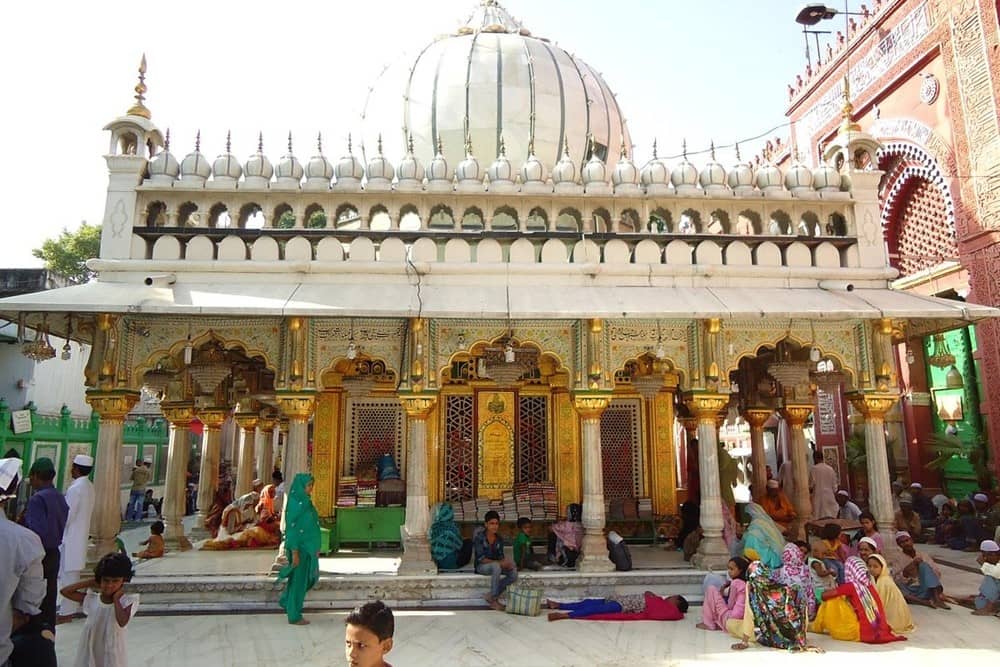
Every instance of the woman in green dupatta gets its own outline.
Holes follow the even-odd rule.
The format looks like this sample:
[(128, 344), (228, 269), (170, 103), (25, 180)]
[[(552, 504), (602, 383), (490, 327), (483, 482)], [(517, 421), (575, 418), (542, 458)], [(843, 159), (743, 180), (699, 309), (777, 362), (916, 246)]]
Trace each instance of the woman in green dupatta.
[(278, 581), (288, 579), (279, 601), (280, 606), (285, 610), (290, 624), (305, 625), (310, 622), (302, 617), (302, 611), (306, 594), (315, 584), (318, 578), (318, 554), (321, 543), (321, 538), (318, 514), (311, 500), (314, 480), (310, 473), (299, 473), (295, 477), (287, 498), (284, 517), (285, 525), (285, 548), (290, 561), (278, 574)]

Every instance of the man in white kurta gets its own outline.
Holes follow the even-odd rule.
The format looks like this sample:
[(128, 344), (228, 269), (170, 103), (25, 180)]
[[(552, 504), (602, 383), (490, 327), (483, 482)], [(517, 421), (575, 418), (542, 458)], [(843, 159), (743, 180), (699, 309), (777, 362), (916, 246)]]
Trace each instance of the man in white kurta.
[(834, 468), (825, 462), (821, 452), (815, 452), (814, 457), (814, 465), (809, 472), (809, 480), (813, 513), (813, 518), (836, 518), (840, 510), (835, 494), (839, 485), (838, 475)]
[[(67, 490), (65, 496), (69, 509), (61, 550), (59, 581), (60, 589), (82, 580), (81, 573), (85, 566), (92, 514), (95, 502), (95, 493), (93, 485), (88, 477), (94, 465), (94, 459), (87, 455), (77, 455), (73, 460), (71, 471), (73, 482)], [(69, 620), (81, 611), (79, 604), (60, 595), (58, 606), (60, 621)]]

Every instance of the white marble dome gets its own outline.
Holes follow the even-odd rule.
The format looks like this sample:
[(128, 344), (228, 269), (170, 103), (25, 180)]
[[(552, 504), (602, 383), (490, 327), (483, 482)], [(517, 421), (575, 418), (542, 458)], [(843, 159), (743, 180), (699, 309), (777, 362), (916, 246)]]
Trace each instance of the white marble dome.
[(194, 150), (185, 157), (181, 163), (180, 168), (181, 179), (186, 180), (205, 181), (211, 174), (211, 167), (205, 157), (200, 151), (200, 131), (196, 136), (195, 146)]
[(397, 167), (396, 174), (399, 182), (408, 181), (422, 182), (425, 176), (426, 171), (422, 163), (414, 154), (412, 150), (412, 141), (410, 147), (406, 154)]
[(238, 180), (242, 174), (243, 170), (238, 159), (231, 152), (231, 135), (227, 133), (225, 152), (219, 155), (213, 163), (212, 171), (213, 179), (219, 180), (222, 179)]
[(627, 156), (624, 145), (621, 147), (619, 159), (612, 172), (612, 182), (615, 187), (626, 185), (637, 185), (639, 182), (639, 171), (631, 159)]
[(395, 173), (395, 169), (391, 162), (384, 155), (382, 149), (382, 139), (380, 135), (377, 139), (375, 155), (369, 160), (365, 171), (368, 181), (387, 181), (391, 182)]
[(570, 155), (568, 144), (564, 146), (563, 154), (555, 166), (552, 171), (552, 179), (555, 184), (567, 183), (571, 184), (577, 182), (577, 167)]
[(249, 158), (244, 166), (243, 171), (246, 178), (254, 178), (268, 180), (273, 176), (274, 170), (273, 166), (268, 158), (263, 154), (262, 135), (258, 136), (258, 145), (256, 153)]
[(494, 161), (487, 170), (487, 173), (490, 183), (502, 182), (513, 183), (515, 173), (510, 161), (506, 155), (506, 149), (504, 140), (501, 136), (499, 152)]
[[(501, 135), (516, 165), (526, 154), (533, 137), (536, 157), (549, 168), (559, 160), (564, 139), (573, 147), (571, 156), (578, 166), (587, 159), (587, 136), (593, 135), (600, 156), (606, 160), (610, 172), (617, 160), (617, 148), (623, 140), (631, 146), (628, 130), (614, 93), (597, 70), (551, 41), (533, 36), (495, 0), (483, 0), (464, 24), (453, 33), (432, 41), (414, 60), (400, 61), (386, 70), (373, 85), (361, 118), (367, 151), (374, 146), (374, 136), (398, 127), (402, 118), (413, 137), (416, 155), (429, 164), (440, 138), (449, 164), (456, 165), (464, 158), (462, 148), (468, 137), (480, 156), (498, 155)], [(386, 155), (398, 159), (406, 152), (403, 142), (385, 147)]]
[(281, 158), (276, 168), (275, 173), (278, 179), (289, 181), (300, 181), (304, 174), (304, 170), (298, 159), (294, 156), (292, 142), (292, 137), (289, 133), (288, 140), (288, 153)]
[(779, 188), (783, 187), (783, 178), (780, 169), (772, 163), (768, 162), (757, 170), (755, 177), (756, 184), (759, 189), (763, 191), (769, 189)]
[(447, 159), (443, 153), (443, 148), (439, 140), (434, 157), (430, 162), (427, 171), (427, 175), (428, 181), (435, 182), (446, 182), (451, 183), (452, 174)]
[(353, 154), (351, 137), (348, 135), (347, 154), (340, 158), (335, 167), (335, 175), (338, 182), (344, 180), (351, 180), (360, 182), (364, 175), (364, 168), (360, 160)]
[(683, 146), (682, 157), (682, 161), (675, 165), (671, 171), (671, 182), (675, 188), (689, 188), (697, 186), (699, 179), (699, 175), (697, 170), (693, 164), (688, 160), (686, 152), (686, 141)]
[(334, 170), (333, 166), (323, 153), (322, 146), (322, 135), (317, 135), (317, 153), (309, 159), (305, 167), (305, 174), (307, 181), (326, 181), (327, 183), (334, 177)]
[(544, 164), (537, 158), (532, 146), (529, 145), (529, 154), (527, 159), (522, 166), (520, 172), (522, 183), (526, 184), (533, 183), (544, 183), (547, 177), (547, 171)]
[(481, 183), (483, 179), (484, 173), (478, 160), (473, 153), (471, 142), (465, 142), (466, 152), (465, 156), (458, 165), (455, 172), (457, 179), (460, 183), (469, 183), (476, 182)]
[(727, 176), (726, 171), (722, 164), (716, 160), (714, 142), (713, 142), (710, 149), (710, 157), (701, 170), (699, 174), (699, 182), (703, 189), (718, 188), (724, 188), (727, 184)]
[(841, 188), (841, 175), (835, 167), (828, 163), (824, 162), (817, 167), (813, 172), (813, 187), (817, 190), (823, 192), (838, 192)]
[(597, 183), (607, 184), (608, 180), (608, 170), (606, 165), (594, 152), (581, 171), (581, 178), (584, 186)]
[(788, 169), (784, 175), (784, 185), (790, 191), (794, 192), (802, 190), (813, 190), (813, 172), (806, 165), (802, 164), (796, 155), (794, 163)]
[(170, 132), (168, 128), (166, 135), (164, 148), (160, 153), (156, 154), (150, 162), (148, 168), (148, 173), (151, 180), (159, 182), (171, 181), (179, 177), (180, 171), (180, 163), (170, 151)]
[(738, 144), (736, 145), (736, 153), (737, 163), (729, 171), (727, 177), (728, 184), (731, 189), (738, 192), (752, 189), (754, 185), (754, 172), (751, 165), (741, 159)]
[(643, 166), (640, 176), (642, 185), (647, 188), (651, 186), (656, 187), (666, 187), (669, 183), (670, 177), (670, 173), (663, 161), (659, 159), (657, 152), (657, 145), (654, 139), (652, 154), (652, 159)]

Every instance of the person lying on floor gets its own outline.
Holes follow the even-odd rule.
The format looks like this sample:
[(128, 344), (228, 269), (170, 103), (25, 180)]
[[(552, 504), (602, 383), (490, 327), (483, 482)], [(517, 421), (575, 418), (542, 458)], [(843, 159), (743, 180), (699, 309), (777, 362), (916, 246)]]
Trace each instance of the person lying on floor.
[(570, 603), (545, 600), (546, 608), (556, 610), (548, 614), (548, 621), (571, 619), (619, 621), (644, 620), (663, 621), (682, 620), (689, 606), (688, 602), (683, 596), (677, 595), (662, 597), (647, 590), (644, 594), (629, 594), (615, 595), (607, 598), (589, 599)]

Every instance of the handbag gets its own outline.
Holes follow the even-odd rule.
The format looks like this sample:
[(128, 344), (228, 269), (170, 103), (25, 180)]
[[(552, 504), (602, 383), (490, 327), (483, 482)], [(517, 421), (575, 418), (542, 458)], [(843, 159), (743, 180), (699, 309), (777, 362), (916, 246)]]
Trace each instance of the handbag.
[(512, 614), (530, 616), (536, 616), (540, 613), (543, 593), (543, 590), (539, 587), (516, 583), (508, 587), (507, 592), (507, 597), (506, 612)]

